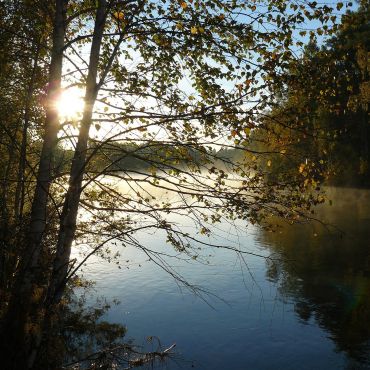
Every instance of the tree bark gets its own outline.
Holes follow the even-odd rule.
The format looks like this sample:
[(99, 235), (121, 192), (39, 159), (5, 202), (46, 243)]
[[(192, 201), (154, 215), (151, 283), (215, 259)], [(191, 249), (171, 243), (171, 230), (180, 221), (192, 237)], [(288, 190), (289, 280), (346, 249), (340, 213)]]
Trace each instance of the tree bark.
[(24, 205), (24, 188), (25, 186), (24, 181), (26, 164), (27, 150), (27, 138), (30, 119), (32, 99), (32, 94), (33, 96), (36, 74), (36, 70), (37, 70), (40, 51), (40, 44), (36, 40), (36, 45), (31, 76), (28, 86), (25, 102), (22, 135), (22, 141), (20, 151), (20, 156), (18, 170), (17, 186), (16, 188), (14, 210), (16, 222), (19, 224), (21, 223)]
[(56, 254), (53, 266), (53, 270), (48, 293), (48, 303), (52, 305), (59, 303), (65, 287), (69, 264), (72, 244), (74, 239), (79, 205), (82, 188), (82, 184), (86, 160), (86, 154), (88, 146), (89, 132), (91, 126), (93, 110), (98, 91), (97, 79), (99, 59), (102, 40), (107, 14), (107, 4), (106, 0), (100, 0), (98, 3), (90, 56), (85, 97), (85, 103), (83, 115), (77, 143), (70, 173), (69, 185), (63, 207), (57, 245)]
[(46, 226), (47, 218), (47, 208), (52, 175), (52, 161), (57, 142), (57, 137), (59, 130), (59, 120), (57, 108), (55, 102), (60, 93), (65, 33), (66, 10), (69, 0), (55, 0), (55, 15), (54, 19), (50, 68), (44, 137), (37, 177), (37, 182), (33, 200), (29, 228), (27, 234), (27, 243), (20, 257), (20, 267), (5, 318), (1, 330), (2, 338), (0, 346), (2, 354), (2, 366), (9, 370), (32, 369), (35, 359), (35, 344), (40, 342), (41, 334), (39, 320), (42, 315), (43, 311), (39, 304), (41, 299), (38, 288), (44, 284), (41, 278), (45, 273), (42, 269), (40, 260), (42, 249), (42, 241)]

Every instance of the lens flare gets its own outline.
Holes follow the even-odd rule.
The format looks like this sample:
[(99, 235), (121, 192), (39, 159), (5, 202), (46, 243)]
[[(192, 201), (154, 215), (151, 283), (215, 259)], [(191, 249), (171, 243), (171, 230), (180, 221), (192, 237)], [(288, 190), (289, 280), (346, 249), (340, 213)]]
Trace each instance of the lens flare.
[(76, 88), (70, 88), (62, 91), (62, 92), (57, 102), (57, 107), (61, 120), (71, 120), (79, 118), (82, 114), (84, 105), (83, 93), (80, 89)]

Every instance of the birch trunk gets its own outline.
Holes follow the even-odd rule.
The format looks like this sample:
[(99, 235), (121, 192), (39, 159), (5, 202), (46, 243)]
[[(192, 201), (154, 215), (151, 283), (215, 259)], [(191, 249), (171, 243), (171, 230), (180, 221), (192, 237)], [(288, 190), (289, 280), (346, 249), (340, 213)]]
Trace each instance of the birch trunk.
[(89, 131), (91, 126), (93, 110), (98, 91), (97, 78), (99, 58), (103, 34), (107, 13), (107, 5), (106, 0), (99, 0), (98, 4), (90, 55), (85, 98), (85, 105), (78, 138), (70, 173), (69, 185), (63, 207), (57, 245), (56, 254), (53, 266), (53, 270), (47, 300), (49, 304), (55, 304), (59, 303), (63, 293), (66, 282), (66, 278), (68, 271), (72, 243), (74, 239), (83, 178), (86, 160), (86, 152), (88, 147)]
[(0, 346), (2, 353), (2, 366), (7, 369), (32, 369), (35, 358), (34, 348), (35, 343), (39, 343), (41, 334), (38, 316), (43, 315), (43, 309), (39, 306), (40, 300), (35, 293), (35, 289), (44, 283), (39, 278), (46, 273), (42, 269), (40, 260), (42, 248), (42, 242), (47, 220), (47, 209), (52, 173), (52, 166), (53, 154), (56, 146), (59, 127), (58, 111), (54, 103), (60, 93), (65, 33), (66, 12), (68, 0), (55, 0), (55, 14), (53, 30), (53, 41), (50, 66), (49, 82), (44, 137), (37, 178), (37, 182), (33, 200), (29, 229), (27, 235), (27, 242), (20, 260), (20, 267), (7, 312), (1, 332), (2, 338)]

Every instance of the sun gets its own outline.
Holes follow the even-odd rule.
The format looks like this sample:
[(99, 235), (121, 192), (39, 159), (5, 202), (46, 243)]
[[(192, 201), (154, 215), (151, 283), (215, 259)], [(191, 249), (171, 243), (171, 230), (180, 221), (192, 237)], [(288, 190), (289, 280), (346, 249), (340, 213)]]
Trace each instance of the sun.
[(62, 120), (71, 120), (76, 119), (82, 115), (83, 110), (84, 106), (83, 91), (77, 88), (73, 87), (72, 88), (64, 89), (61, 93), (56, 104), (58, 109), (59, 115)]

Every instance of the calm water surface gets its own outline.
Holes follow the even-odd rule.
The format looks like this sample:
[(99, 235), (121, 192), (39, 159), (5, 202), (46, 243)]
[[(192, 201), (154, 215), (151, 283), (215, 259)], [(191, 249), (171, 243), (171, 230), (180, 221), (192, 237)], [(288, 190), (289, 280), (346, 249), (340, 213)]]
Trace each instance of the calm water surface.
[[(122, 301), (108, 312), (106, 319), (127, 325), (128, 336), (143, 345), (147, 336), (158, 336), (164, 346), (177, 343), (176, 360), (166, 364), (166, 368), (229, 369), (316, 369), (370, 369), (370, 190), (328, 189), (334, 205), (321, 206), (317, 214), (328, 223), (334, 223), (344, 234), (332, 228), (328, 230), (318, 224), (310, 225), (286, 226), (278, 233), (267, 233), (249, 224), (237, 231), (223, 223), (220, 230), (214, 229), (214, 238), (223, 244), (236, 243), (248, 251), (272, 258), (272, 260), (245, 254), (245, 261), (228, 251), (202, 251), (210, 255), (208, 265), (181, 262), (174, 259), (172, 263), (191, 283), (204, 287), (219, 297), (207, 296), (208, 304), (185, 289), (180, 289), (174, 280), (159, 268), (145, 261), (145, 256), (136, 250), (124, 249), (122, 260), (130, 260), (129, 268), (124, 267), (120, 270), (113, 264), (92, 258), (84, 270), (85, 276), (96, 281), (95, 294)], [(159, 234), (139, 235), (143, 241), (160, 250), (170, 249)]]

